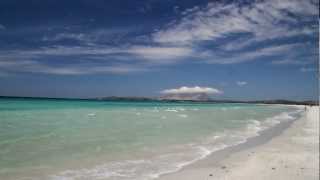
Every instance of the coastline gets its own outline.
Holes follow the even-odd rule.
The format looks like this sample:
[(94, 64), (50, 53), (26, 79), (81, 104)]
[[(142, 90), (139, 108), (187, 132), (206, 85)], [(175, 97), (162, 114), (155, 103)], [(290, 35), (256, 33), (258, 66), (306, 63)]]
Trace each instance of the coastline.
[(185, 167), (179, 171), (174, 173), (161, 176), (158, 180), (192, 180), (197, 179), (202, 180), (230, 179), (245, 180), (249, 179), (264, 180), (270, 179), (277, 180), (299, 180), (305, 179), (314, 180), (319, 179), (319, 106), (308, 107), (306, 112), (298, 119), (289, 123), (282, 123), (275, 127), (263, 132), (259, 136), (249, 139), (245, 143), (216, 152), (215, 152), (204, 159)]

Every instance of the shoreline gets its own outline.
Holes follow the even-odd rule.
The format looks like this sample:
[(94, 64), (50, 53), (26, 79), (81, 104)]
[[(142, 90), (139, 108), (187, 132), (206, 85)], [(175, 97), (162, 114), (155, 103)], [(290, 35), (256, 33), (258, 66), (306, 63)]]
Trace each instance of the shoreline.
[[(260, 132), (258, 136), (250, 138), (244, 143), (221, 150), (215, 152), (203, 159), (184, 167), (179, 171), (161, 176), (156, 179), (163, 180), (189, 180), (200, 179), (198, 180), (233, 179), (241, 180), (250, 179), (271, 179), (275, 180), (308, 179), (312, 180), (319, 178), (319, 143), (318, 139), (319, 135), (319, 106), (308, 106), (306, 112), (302, 112), (302, 116), (292, 121), (283, 122), (269, 129)], [(303, 139), (309, 143), (307, 144), (297, 141), (294, 139)], [(309, 163), (314, 161), (314, 163)]]

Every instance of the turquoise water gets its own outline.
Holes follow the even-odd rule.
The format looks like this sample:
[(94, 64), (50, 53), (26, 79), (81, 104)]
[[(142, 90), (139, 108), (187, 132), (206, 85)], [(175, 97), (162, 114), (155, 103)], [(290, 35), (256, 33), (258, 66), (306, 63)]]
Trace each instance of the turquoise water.
[(0, 179), (66, 179), (70, 180), (87, 179), (138, 179), (145, 180), (155, 178), (162, 174), (176, 171), (184, 166), (203, 158), (217, 150), (244, 142), (249, 137), (258, 135), (259, 131), (273, 126), (282, 121), (293, 120), (298, 116), (300, 110), (295, 107), (273, 105), (229, 104), (170, 103), (148, 102), (113, 102), (70, 100), (9, 99), (1, 98), (0, 106)]

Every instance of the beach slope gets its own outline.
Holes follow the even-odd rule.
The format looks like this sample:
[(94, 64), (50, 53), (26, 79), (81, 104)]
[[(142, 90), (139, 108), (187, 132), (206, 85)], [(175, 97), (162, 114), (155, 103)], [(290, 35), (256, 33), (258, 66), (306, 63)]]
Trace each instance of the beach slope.
[(291, 126), (278, 136), (273, 137), (271, 140), (261, 145), (251, 147), (229, 155), (225, 158), (223, 160), (217, 161), (213, 154), (207, 158), (181, 170), (181, 171), (171, 174), (166, 175), (160, 178), (162, 180), (218, 180), (246, 180), (250, 179), (261, 180), (317, 180), (319, 179), (319, 106), (312, 107), (308, 107), (303, 116), (298, 120), (294, 122)]

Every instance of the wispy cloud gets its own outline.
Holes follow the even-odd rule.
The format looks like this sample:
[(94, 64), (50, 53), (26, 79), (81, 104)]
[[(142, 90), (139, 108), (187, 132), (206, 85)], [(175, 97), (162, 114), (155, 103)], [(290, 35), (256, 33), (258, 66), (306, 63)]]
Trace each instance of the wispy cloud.
[(134, 39), (137, 37), (133, 36), (129, 36), (132, 34), (136, 34), (140, 29), (134, 26), (116, 27), (100, 28), (84, 29), (77, 26), (64, 28), (59, 26), (52, 32), (41, 37), (41, 41), (49, 43), (58, 44), (63, 44), (64, 41), (72, 41), (76, 42), (81, 45), (90, 45), (113, 44), (121, 44), (126, 43), (133, 38)]
[(4, 25), (0, 24), (0, 30), (5, 30), (6, 28)]
[(99, 46), (71, 46), (73, 47), (65, 46), (54, 46), (52, 47), (46, 47), (38, 49), (32, 50), (18, 50), (8, 51), (0, 53), (0, 58), (5, 57), (9, 58), (11, 57), (15, 58), (24, 57), (28, 57), (51, 56), (80, 56), (78, 55), (87, 56), (85, 55), (92, 56), (102, 56), (106, 57), (110, 55), (126, 56), (130, 55), (132, 56), (136, 56), (146, 61), (151, 60), (158, 60), (160, 64), (162, 60), (172, 60), (183, 57), (192, 55), (192, 49), (185, 47), (169, 47), (147, 46), (137, 46), (121, 47)]
[(98, 73), (103, 74), (124, 74), (131, 73), (148, 71), (148, 69), (144, 67), (134, 65), (120, 64), (113, 64), (109, 65), (98, 63), (86, 63), (68, 64), (70, 65), (62, 64), (47, 64), (40, 61), (30, 60), (20, 60), (18, 61), (0, 61), (0, 68), (9, 72), (22, 72), (41, 73), (45, 74), (66, 75), (73, 75), (96, 74)]
[(304, 72), (314, 72), (318, 70), (316, 68), (308, 67), (309, 68), (305, 67), (303, 67), (299, 69), (301, 70), (299, 71)]
[[(56, 46), (52, 47), (47, 47), (39, 49), (27, 50), (16, 50), (1, 52), (0, 50), (0, 68), (4, 68), (10, 71), (18, 71), (68, 75), (85, 74), (110, 73), (117, 74), (145, 71), (153, 66), (167, 64), (175, 63), (178, 61), (183, 60), (182, 57), (189, 56), (192, 52), (192, 50), (186, 47), (164, 47), (142, 46), (117, 47), (99, 46), (75, 46), (71, 47), (67, 46)], [(70, 62), (63, 66), (59, 60), (63, 60), (68, 59)], [(56, 59), (51, 63), (45, 63), (44, 59), (48, 59), (49, 58)]]
[(304, 65), (313, 63), (316, 60), (314, 59), (304, 59), (304, 61), (292, 59), (285, 59), (281, 60), (276, 60), (272, 61), (272, 64), (277, 65)]
[[(239, 63), (256, 60), (266, 56), (287, 55), (289, 50), (293, 54), (298, 51), (291, 51), (295, 47), (288, 42), (274, 43), (267, 43), (294, 37), (315, 37), (318, 30), (318, 25), (310, 23), (316, 19), (319, 13), (319, 4), (313, 0), (307, 0), (303, 1), (297, 0), (271, 0), (269, 1), (253, 1), (247, 6), (237, 3), (226, 4), (217, 2), (211, 3), (204, 7), (196, 7), (183, 13), (183, 18), (172, 22), (166, 27), (156, 32), (152, 36), (154, 41), (163, 44), (173, 44), (183, 46), (191, 46), (195, 48), (194, 53), (194, 57), (205, 59), (205, 62), (219, 64), (228, 64)], [(210, 41), (214, 43), (221, 43), (219, 49), (207, 48), (201, 47), (201, 42)], [(241, 38), (229, 38), (239, 34)], [(263, 43), (269, 47), (258, 47)], [(290, 55), (291, 58), (295, 59), (294, 55)]]
[(60, 33), (58, 34), (57, 34), (53, 36), (45, 36), (41, 39), (44, 41), (54, 41), (69, 40), (86, 41), (86, 42), (92, 40), (88, 38), (88, 36), (83, 33)]
[(187, 47), (164, 47), (138, 46), (134, 46), (130, 48), (129, 48), (127, 52), (138, 56), (147, 60), (156, 60), (160, 62), (158, 63), (168, 62), (167, 60), (173, 61), (173, 60), (182, 58), (190, 56), (192, 53), (192, 49), (191, 49)]
[(147, 71), (147, 70), (140, 67), (137, 67), (125, 65), (121, 65), (101, 66), (92, 66), (94, 65), (88, 66), (81, 66), (81, 65), (74, 67), (75, 66), (60, 67), (56, 67), (44, 65), (34, 65), (36, 66), (31, 66), (26, 69), (26, 71), (30, 72), (39, 73), (51, 74), (62, 75), (75, 75), (94, 74), (98, 74), (96, 73), (103, 74), (125, 74), (137, 72)]
[(312, 26), (305, 26), (307, 27), (291, 28), (290, 27), (290, 31), (285, 31), (280, 33), (280, 30), (278, 33), (272, 34), (272, 32), (264, 32), (268, 35), (262, 36), (253, 36), (245, 37), (229, 41), (219, 47), (223, 50), (230, 51), (234, 51), (241, 50), (241, 49), (257, 45), (261, 43), (268, 42), (268, 41), (281, 40), (292, 37), (310, 36), (314, 35), (317, 31), (317, 28)]
[[(300, 43), (284, 42), (276, 42), (279, 40), (290, 37), (315, 36), (319, 25), (313, 23), (318, 14), (319, 3), (314, 0), (271, 0), (267, 1), (252, 1), (248, 6), (236, 2), (227, 4), (219, 2), (209, 3), (205, 6), (196, 6), (181, 13), (181, 20), (177, 18), (155, 31), (143, 34), (137, 32), (137, 27), (106, 29), (91, 29), (87, 32), (79, 30), (65, 29), (58, 32), (52, 32), (41, 37), (43, 46), (36, 48), (4, 50), (0, 51), (0, 67), (8, 71), (45, 73), (54, 74), (68, 74), (123, 73), (138, 72), (155, 67), (188, 61), (211, 64), (233, 64), (253, 61), (268, 57), (275, 57), (269, 61), (273, 64), (291, 64), (302, 65), (315, 63), (312, 61), (304, 61), (304, 59), (314, 59), (314, 49), (304, 41)], [(77, 45), (61, 43), (66, 40), (78, 41)], [(296, 50), (305, 48), (304, 57)], [(128, 41), (128, 33), (134, 41)], [(203, 45), (209, 42), (216, 46)], [(65, 65), (59, 61), (70, 61)], [(6, 28), (0, 24), (0, 30)], [(48, 59), (55, 59), (49, 63)], [(272, 40), (273, 43), (264, 43)], [(237, 38), (232, 38), (235, 34)]]
[(251, 51), (232, 53), (234, 54), (226, 54), (218, 55), (214, 53), (210, 52), (204, 52), (203, 56), (206, 60), (207, 58), (206, 62), (212, 64), (230, 64), (241, 63), (256, 60), (259, 58), (266, 57), (277, 56), (282, 55), (289, 52), (295, 48), (296, 48), (303, 45), (304, 44), (285, 44), (283, 45), (273, 46), (261, 48), (259, 49), (255, 49)]
[(248, 84), (246, 81), (238, 81), (235, 83), (239, 86), (244, 86)]
[(160, 92), (163, 94), (197, 94), (201, 93), (210, 94), (220, 94), (224, 93), (222, 91), (215, 88), (209, 87), (202, 87), (196, 86), (192, 87), (182, 86), (182, 87), (174, 89), (167, 89)]
[(301, 1), (299, 0), (272, 0), (268, 1), (255, 1), (249, 6), (242, 6), (236, 3), (231, 4), (215, 3), (209, 3), (206, 7), (193, 10), (189, 13), (177, 23), (172, 23), (169, 27), (154, 34), (153, 37), (156, 42), (165, 43), (187, 43), (191, 41), (210, 40), (215, 40), (226, 36), (232, 33), (250, 33), (253, 37), (261, 39), (280, 38), (283, 36), (307, 33), (309, 32), (309, 27), (299, 27), (293, 28), (287, 24), (289, 23), (293, 24), (301, 21), (291, 15), (299, 15), (305, 18), (313, 17), (318, 15), (318, 6), (316, 1), (310, 0)]

